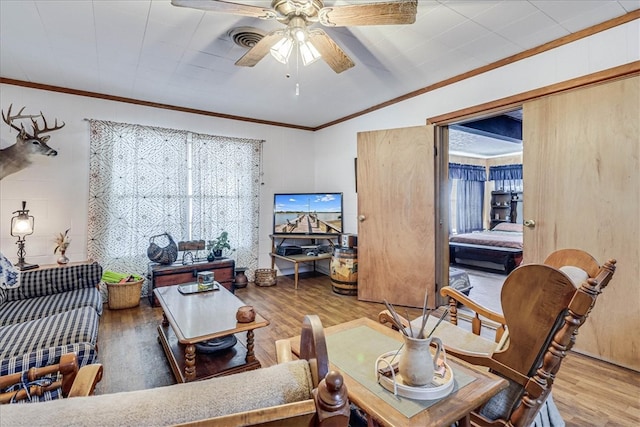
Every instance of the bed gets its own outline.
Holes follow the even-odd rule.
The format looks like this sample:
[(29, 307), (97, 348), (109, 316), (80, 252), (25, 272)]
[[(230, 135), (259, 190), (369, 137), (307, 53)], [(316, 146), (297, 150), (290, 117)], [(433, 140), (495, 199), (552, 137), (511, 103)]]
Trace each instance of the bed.
[(523, 242), (522, 237), (522, 224), (508, 223), (500, 223), (490, 230), (478, 232), (453, 235), (449, 237), (450, 263), (468, 266), (491, 271), (496, 271), (508, 274), (521, 263)]

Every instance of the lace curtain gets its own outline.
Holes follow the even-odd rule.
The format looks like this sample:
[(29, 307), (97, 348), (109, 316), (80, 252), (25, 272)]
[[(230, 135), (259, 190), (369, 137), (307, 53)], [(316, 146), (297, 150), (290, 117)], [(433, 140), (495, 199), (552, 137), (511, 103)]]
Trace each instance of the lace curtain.
[[(449, 180), (456, 180), (456, 191), (455, 206), (449, 207), (452, 213), (455, 208), (456, 228), (456, 233), (465, 233), (483, 229), (484, 184), (486, 180), (486, 169), (481, 166), (453, 163), (449, 163)], [(452, 189), (450, 184), (450, 197)], [(451, 196), (449, 200), (454, 200)], [(450, 229), (452, 224), (450, 220)]]
[[(96, 120), (90, 120), (91, 137), (89, 191), (88, 258), (99, 261), (106, 270), (146, 276), (149, 260), (146, 253), (150, 237), (167, 231), (176, 241), (197, 239), (212, 240), (223, 230), (228, 230), (234, 252), (225, 255), (236, 259), (236, 264), (254, 270), (257, 266), (261, 141), (193, 134), (186, 131)], [(150, 284), (146, 280), (142, 292), (143, 297), (150, 292)], [(157, 245), (164, 246), (166, 242), (156, 239)]]
[(257, 140), (193, 134), (192, 139), (192, 212), (190, 232), (193, 237), (208, 240), (218, 236), (223, 230), (229, 232), (230, 244), (236, 251), (222, 254), (236, 259), (236, 267), (248, 267), (247, 276), (253, 281), (252, 274), (258, 266), (259, 216), (260, 165), (262, 142)]

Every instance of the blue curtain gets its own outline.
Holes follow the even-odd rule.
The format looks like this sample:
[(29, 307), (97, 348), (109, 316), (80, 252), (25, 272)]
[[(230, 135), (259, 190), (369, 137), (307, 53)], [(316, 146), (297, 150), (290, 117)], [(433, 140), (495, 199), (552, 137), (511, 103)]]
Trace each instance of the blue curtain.
[(512, 165), (491, 166), (489, 173), (489, 180), (495, 181), (495, 190), (514, 191), (523, 191), (523, 173), (522, 164), (510, 164)]
[(472, 165), (467, 164), (449, 163), (449, 178), (470, 181), (481, 181), (483, 182), (487, 180), (486, 173), (486, 168), (482, 166)]
[(484, 183), (487, 179), (485, 167), (473, 165), (449, 163), (449, 176), (450, 180), (457, 180), (457, 185), (456, 196), (457, 202), (455, 207), (456, 211), (456, 229), (457, 233), (466, 233), (483, 229), (482, 214), (483, 216), (484, 190)]

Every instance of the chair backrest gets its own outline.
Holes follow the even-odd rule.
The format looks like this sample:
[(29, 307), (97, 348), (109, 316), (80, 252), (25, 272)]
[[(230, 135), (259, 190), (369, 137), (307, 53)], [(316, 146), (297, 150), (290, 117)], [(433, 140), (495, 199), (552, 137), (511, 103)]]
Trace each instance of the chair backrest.
[[(519, 267), (508, 276), (502, 288), (501, 301), (510, 339), (507, 347), (492, 354), (488, 365), (492, 370), (520, 386), (519, 403), (511, 404), (512, 409), (506, 417), (514, 426), (529, 425), (548, 396), (556, 374), (567, 351), (572, 348), (578, 329), (585, 321), (596, 301), (597, 297), (608, 284), (615, 272), (615, 260), (609, 260), (603, 267), (594, 268), (594, 260), (581, 251), (573, 253), (559, 251), (542, 264), (530, 264)], [(577, 286), (572, 282), (571, 277), (556, 267), (564, 267), (575, 264), (586, 272), (587, 279)]]
[(570, 279), (560, 271), (547, 265), (537, 264), (529, 264), (515, 270), (508, 276), (503, 285), (501, 295), (501, 301), (503, 312), (509, 333), (510, 341), (506, 348), (493, 354), (492, 358), (525, 376), (531, 375), (534, 363), (547, 346), (551, 335), (558, 326), (558, 320), (568, 306), (576, 291)]

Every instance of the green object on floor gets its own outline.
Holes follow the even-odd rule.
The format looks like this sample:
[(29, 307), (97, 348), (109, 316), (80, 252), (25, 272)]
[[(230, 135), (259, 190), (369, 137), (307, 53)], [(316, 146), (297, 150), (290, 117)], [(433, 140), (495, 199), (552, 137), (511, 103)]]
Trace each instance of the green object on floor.
[(136, 281), (142, 280), (142, 277), (134, 274), (124, 273), (119, 273), (111, 271), (105, 270), (103, 273), (101, 280), (107, 283), (117, 283), (121, 280), (130, 276), (134, 277)]

